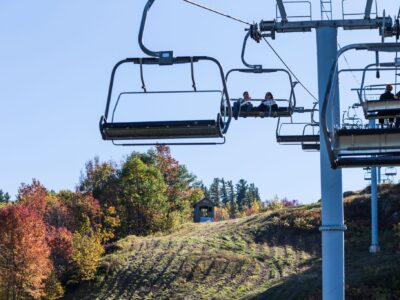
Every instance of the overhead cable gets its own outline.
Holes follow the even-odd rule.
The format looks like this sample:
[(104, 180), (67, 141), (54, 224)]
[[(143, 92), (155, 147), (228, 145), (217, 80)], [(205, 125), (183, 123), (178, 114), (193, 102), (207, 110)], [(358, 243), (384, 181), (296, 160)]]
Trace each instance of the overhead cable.
[(220, 12), (210, 8), (197, 3), (189, 0), (183, 0), (183, 1), (193, 5), (209, 11), (214, 13), (225, 17), (241, 23), (248, 25), (253, 25), (250, 23), (237, 18)]
[(297, 81), (310, 96), (316, 101), (318, 101), (318, 100), (310, 91), (300, 80), (289, 67), (278, 53), (268, 41), (264, 36), (263, 39), (271, 49), (274, 53), (287, 69), (290, 73)]
[[(223, 13), (202, 5), (190, 0), (182, 0), (185, 2), (198, 7), (214, 13), (225, 17), (233, 20), (247, 25), (252, 26), (252, 24), (248, 22), (242, 20)], [(285, 62), (266, 39), (267, 38), (263, 37), (264, 40), (288, 70), (291, 74), (297, 81), (305, 90), (315, 101), (319, 101), (299, 79)]]

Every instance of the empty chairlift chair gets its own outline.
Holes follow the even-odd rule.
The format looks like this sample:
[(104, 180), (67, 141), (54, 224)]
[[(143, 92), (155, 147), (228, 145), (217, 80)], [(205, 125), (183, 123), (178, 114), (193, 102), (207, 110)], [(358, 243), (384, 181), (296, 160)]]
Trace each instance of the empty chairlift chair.
[[(336, 62), (332, 67), (321, 115), (321, 128), (323, 132), (332, 167), (334, 168), (343, 167), (391, 166), (400, 165), (400, 129), (396, 128), (351, 128), (335, 127), (333, 123), (328, 126), (327, 120), (328, 108), (335, 98), (333, 90), (336, 85), (338, 78), (337, 62), (340, 56), (345, 52), (353, 49), (377, 52), (393, 52), (400, 51), (400, 45), (396, 43), (369, 43), (367, 44), (355, 44), (344, 47), (338, 53)], [(334, 128), (330, 131), (328, 128)]]
[(292, 118), (289, 122), (285, 122), (281, 123), (281, 119), (279, 117), (276, 130), (276, 139), (279, 144), (286, 145), (301, 145), (302, 149), (306, 151), (320, 151), (320, 143), (319, 122), (314, 120), (314, 113), (318, 111), (316, 106), (319, 102), (315, 102), (313, 107), (310, 109), (305, 109), (301, 112), (306, 113), (310, 113), (311, 118), (311, 122), (293, 122)]
[[(137, 58), (129, 58), (122, 60), (115, 65), (112, 71), (105, 112), (100, 121), (100, 132), (104, 140), (110, 140), (116, 145), (137, 145), (142, 146), (159, 144), (170, 145), (176, 145), (221, 144), (225, 142), (224, 135), (227, 131), (231, 120), (232, 112), (231, 108), (223, 70), (221, 65), (215, 58), (204, 56), (192, 56), (174, 57), (172, 51), (153, 52), (145, 47), (142, 42), (147, 13), (155, 0), (149, 0), (144, 9), (139, 35), (139, 44), (144, 53), (153, 57)], [(154, 94), (160, 97), (173, 94), (185, 93), (189, 95), (192, 93), (214, 93), (217, 92), (222, 96), (216, 102), (215, 110), (217, 115), (215, 119), (203, 119), (147, 121), (114, 122), (114, 115), (121, 97), (128, 94), (139, 95)], [(143, 73), (143, 66), (148, 65), (175, 65), (177, 64), (185, 64), (190, 66), (193, 90), (188, 90), (170, 91), (166, 90), (156, 91), (148, 91), (145, 85)], [(143, 90), (134, 92), (123, 92), (119, 94), (114, 106), (112, 108), (113, 91), (115, 75), (119, 67), (126, 64), (133, 64), (139, 67), (141, 82)], [(216, 65), (218, 70), (218, 75), (221, 79), (221, 90), (199, 90), (196, 86), (193, 69), (195, 64), (203, 61), (211, 62)], [(175, 141), (185, 138), (188, 142)]]
[(284, 69), (265, 69), (260, 65), (252, 65), (246, 62), (244, 55), (248, 39), (250, 35), (250, 30), (246, 35), (243, 42), (241, 58), (245, 68), (237, 68), (229, 70), (226, 76), (226, 80), (229, 86), (229, 78), (232, 73), (258, 74), (262, 75), (282, 72), (288, 75), (290, 95), (289, 95), (288, 99), (274, 99), (278, 106), (278, 108), (274, 110), (273, 109), (261, 110), (257, 107), (264, 99), (252, 99), (249, 101), (253, 104), (251, 109), (244, 109), (241, 105), (242, 98), (238, 97), (229, 99), (232, 101), (233, 116), (236, 120), (240, 117), (244, 118), (251, 117), (255, 118), (258, 117), (264, 118), (265, 117), (290, 117), (296, 109), (296, 100), (294, 90), (297, 82), (293, 82), (290, 73)]

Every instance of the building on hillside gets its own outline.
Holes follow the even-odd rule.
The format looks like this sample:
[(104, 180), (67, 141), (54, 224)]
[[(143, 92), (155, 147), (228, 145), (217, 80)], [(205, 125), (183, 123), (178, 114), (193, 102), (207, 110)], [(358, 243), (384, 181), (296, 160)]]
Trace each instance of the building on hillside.
[(194, 209), (194, 222), (198, 223), (199, 222), (213, 222), (214, 220), (214, 208), (215, 206), (213, 202), (212, 202), (206, 198), (202, 199), (202, 200), (195, 204)]

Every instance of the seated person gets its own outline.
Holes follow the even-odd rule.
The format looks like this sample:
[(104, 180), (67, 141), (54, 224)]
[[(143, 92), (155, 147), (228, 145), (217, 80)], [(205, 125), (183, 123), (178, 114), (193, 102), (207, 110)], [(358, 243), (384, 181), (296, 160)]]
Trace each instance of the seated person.
[(268, 112), (268, 115), (272, 115), (273, 112), (275, 117), (277, 114), (278, 106), (271, 92), (267, 92), (265, 96), (265, 100), (262, 101), (258, 108), (262, 111), (267, 112)]
[(245, 91), (243, 94), (243, 99), (240, 99), (240, 105), (241, 109), (247, 111), (251, 111), (253, 107), (252, 103), (251, 102), (251, 98), (248, 91)]
[[(391, 84), (387, 84), (386, 87), (385, 92), (381, 95), (379, 100), (393, 100), (395, 99), (395, 95), (392, 93), (393, 87)], [(393, 126), (394, 118), (388, 118), (389, 122), (391, 128)], [(379, 119), (379, 123), (382, 128), (383, 128), (384, 123), (384, 119)]]
[[(400, 118), (396, 118), (395, 127), (396, 128), (400, 128)], [(400, 100), (400, 91), (396, 94), (395, 98), (399, 100)]]

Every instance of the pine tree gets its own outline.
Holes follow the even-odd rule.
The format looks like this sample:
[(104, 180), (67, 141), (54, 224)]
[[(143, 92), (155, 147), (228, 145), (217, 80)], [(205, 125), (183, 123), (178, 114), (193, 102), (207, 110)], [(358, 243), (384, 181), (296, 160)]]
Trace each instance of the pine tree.
[(214, 179), (211, 185), (210, 186), (210, 199), (214, 204), (215, 206), (220, 207), (221, 203), (221, 195), (220, 182), (219, 178), (214, 178)]
[(261, 203), (261, 200), (257, 186), (256, 188), (253, 182), (248, 187), (247, 193), (246, 194), (246, 198), (245, 205), (249, 208), (253, 207), (254, 202)]
[(228, 193), (227, 186), (225, 181), (223, 177), (221, 180), (221, 201), (224, 207), (226, 207), (229, 202), (229, 198)]
[(229, 217), (232, 219), (236, 218), (237, 214), (237, 210), (236, 197), (234, 186), (232, 181), (227, 181), (226, 186), (227, 184), (227, 191), (229, 199)]
[(236, 195), (237, 199), (236, 200), (238, 207), (239, 211), (243, 211), (244, 207), (245, 209), (246, 202), (248, 202), (246, 198), (247, 194), (248, 186), (247, 182), (243, 179), (240, 179), (238, 183), (236, 185)]
[(4, 191), (0, 189), (0, 204), (1, 202), (8, 203), (9, 199), (10, 201), (10, 195), (6, 192), (7, 193), (2, 192)]

